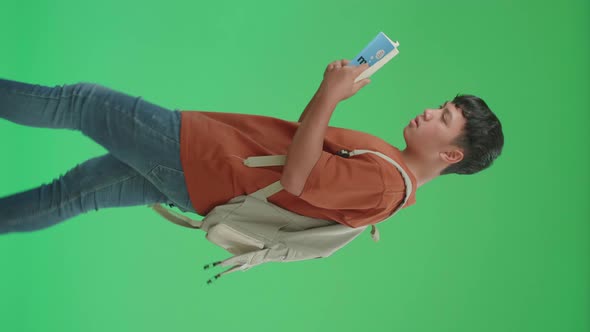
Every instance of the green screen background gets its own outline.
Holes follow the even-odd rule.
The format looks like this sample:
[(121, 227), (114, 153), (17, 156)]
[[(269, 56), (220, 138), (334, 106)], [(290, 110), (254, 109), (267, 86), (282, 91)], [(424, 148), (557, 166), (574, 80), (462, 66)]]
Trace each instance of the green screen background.
[[(491, 1), (351, 2), (333, 1), (197, 2), (172, 0), (161, 4), (139, 1), (83, 1), (2, 2), (0, 13), (2, 36), (0, 77), (49, 86), (91, 81), (137, 96), (170, 109), (219, 111), (266, 115), (296, 121), (316, 89), (328, 62), (355, 56), (380, 30), (399, 42), (400, 54), (372, 77), (372, 83), (338, 106), (329, 125), (369, 132), (400, 148), (405, 147), (401, 129), (417, 114), (463, 92), (483, 98), (501, 120), (505, 137), (504, 151), (491, 168), (472, 176), (449, 175), (437, 178), (417, 190), (417, 203), (380, 225), (381, 241), (374, 244), (368, 231), (327, 259), (288, 263), (271, 263), (226, 276), (209, 286), (205, 281), (225, 267), (203, 271), (203, 265), (230, 255), (206, 240), (202, 232), (174, 225), (144, 206), (95, 210), (42, 231), (0, 236), (0, 324), (2, 331), (361, 331), (590, 331), (589, 165), (588, 134), (590, 2), (586, 1)], [(109, 152), (77, 131), (25, 127), (0, 118), (2, 149), (0, 198), (48, 183), (82, 161)]]

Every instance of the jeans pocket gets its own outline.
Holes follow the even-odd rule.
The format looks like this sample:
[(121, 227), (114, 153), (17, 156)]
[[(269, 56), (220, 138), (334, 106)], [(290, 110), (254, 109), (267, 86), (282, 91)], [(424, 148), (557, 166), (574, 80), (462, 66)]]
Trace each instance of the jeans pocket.
[(183, 212), (189, 211), (190, 212), (195, 212), (190, 199), (186, 186), (184, 172), (179, 170), (162, 165), (157, 165), (147, 175), (149, 180), (164, 194)]

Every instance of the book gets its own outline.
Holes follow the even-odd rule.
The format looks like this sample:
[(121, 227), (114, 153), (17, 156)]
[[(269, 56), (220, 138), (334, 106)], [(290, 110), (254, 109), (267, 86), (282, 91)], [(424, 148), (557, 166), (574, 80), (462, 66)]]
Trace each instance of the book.
[(399, 53), (398, 47), (400, 42), (396, 41), (392, 41), (384, 32), (380, 32), (362, 51), (349, 62), (347, 66), (358, 66), (368, 62), (369, 67), (364, 71), (355, 79), (354, 83), (366, 78), (370, 77), (394, 57)]

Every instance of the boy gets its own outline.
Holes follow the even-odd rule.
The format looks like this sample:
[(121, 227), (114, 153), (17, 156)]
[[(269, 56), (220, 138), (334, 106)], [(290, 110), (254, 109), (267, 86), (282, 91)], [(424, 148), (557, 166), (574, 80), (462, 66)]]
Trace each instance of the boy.
[[(211, 112), (183, 112), (182, 140), (185, 144), (181, 153), (188, 189), (194, 199), (193, 205), (199, 214), (205, 215), (214, 207), (244, 193), (251, 193), (280, 179), (284, 190), (268, 197), (269, 202), (296, 213), (310, 217), (336, 221), (351, 227), (359, 227), (385, 220), (404, 201), (405, 185), (402, 176), (390, 163), (370, 153), (345, 158), (339, 154), (340, 150), (366, 149), (383, 153), (401, 165), (410, 177), (413, 190), (404, 208), (413, 205), (417, 188), (439, 175), (452, 173), (472, 174), (487, 168), (500, 153), (503, 145), (503, 137), (500, 122), (481, 99), (471, 95), (458, 96), (436, 109), (429, 109), (408, 123), (403, 132), (407, 147), (402, 152), (376, 136), (353, 130), (328, 126), (329, 120), (338, 102), (352, 96), (371, 80), (366, 79), (354, 84), (354, 79), (368, 66), (347, 67), (349, 60), (340, 60), (328, 64), (323, 81), (299, 120), (300, 124), (265, 116)], [(249, 156), (287, 154), (285, 166), (250, 168), (242, 165), (243, 159)], [(221, 181), (227, 178), (234, 178), (232, 182)]]
[[(163, 203), (205, 216), (213, 208), (240, 194), (251, 193), (279, 179), (285, 189), (267, 198), (270, 202), (296, 213), (312, 217), (333, 220), (354, 228), (382, 221), (403, 201), (405, 186), (400, 173), (386, 161), (369, 153), (346, 158), (337, 152), (341, 150), (365, 149), (382, 152), (398, 162), (409, 174), (414, 189), (405, 207), (415, 204), (415, 189), (439, 175), (452, 173), (471, 174), (487, 168), (501, 152), (503, 140), (500, 122), (483, 101), (475, 96), (459, 96), (439, 109), (427, 110), (410, 122), (403, 132), (408, 147), (401, 151), (375, 136), (357, 131), (328, 126), (329, 119), (337, 104), (353, 95), (368, 83), (369, 78), (353, 84), (355, 78), (369, 65), (350, 67), (347, 60), (340, 60), (327, 65), (322, 83), (302, 115), (299, 123), (259, 115), (213, 112), (171, 111), (137, 97), (133, 97), (97, 84), (83, 83), (50, 87), (0, 79), (0, 117), (19, 124), (47, 128), (65, 128), (79, 131), (107, 149), (109, 153), (82, 163), (51, 183), (0, 199), (0, 233), (31, 231), (45, 228), (93, 209)], [(285, 166), (250, 168), (241, 163), (247, 156), (287, 154)]]

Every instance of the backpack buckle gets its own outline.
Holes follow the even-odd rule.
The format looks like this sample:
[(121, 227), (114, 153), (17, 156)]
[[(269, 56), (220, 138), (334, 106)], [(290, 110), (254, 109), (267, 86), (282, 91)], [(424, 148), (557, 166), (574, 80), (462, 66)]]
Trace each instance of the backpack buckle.
[(340, 156), (345, 158), (349, 158), (350, 156), (350, 152), (344, 149), (341, 150), (336, 152), (336, 154)]

